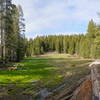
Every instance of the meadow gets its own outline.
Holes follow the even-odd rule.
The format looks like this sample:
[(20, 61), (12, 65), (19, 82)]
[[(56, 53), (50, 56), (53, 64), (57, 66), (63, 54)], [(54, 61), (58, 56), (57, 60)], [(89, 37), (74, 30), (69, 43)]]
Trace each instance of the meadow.
[[(26, 58), (22, 61), (20, 63), (16, 63), (17, 67), (18, 65), (18, 70), (9, 71), (7, 70), (0, 70), (0, 86), (5, 87), (9, 89), (10, 88), (13, 94), (18, 92), (21, 91), (21, 93), (26, 94), (34, 94), (42, 88), (46, 88), (50, 91), (58, 87), (62, 84), (66, 82), (68, 85), (66, 86), (70, 87), (70, 86), (75, 84), (79, 80), (84, 77), (90, 73), (88, 66), (91, 62), (91, 60), (78, 58), (79, 57), (75, 57), (65, 54), (58, 54), (50, 53), (52, 54), (47, 54), (39, 56), (35, 56), (30, 58)], [(3, 95), (5, 94), (4, 92)], [(7, 92), (6, 93), (7, 95)]]

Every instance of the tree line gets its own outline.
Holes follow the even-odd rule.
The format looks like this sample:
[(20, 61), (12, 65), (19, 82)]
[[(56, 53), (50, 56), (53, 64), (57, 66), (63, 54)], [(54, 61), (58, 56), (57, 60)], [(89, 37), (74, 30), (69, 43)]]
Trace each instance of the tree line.
[(86, 34), (72, 35), (56, 35), (42, 36), (38, 36), (34, 39), (29, 39), (29, 40), (25, 38), (25, 27), (24, 20), (25, 22), (23, 11), (21, 6), (16, 6), (14, 3), (13, 5), (11, 0), (0, 0), (0, 63), (4, 63), (18, 61), (22, 60), (25, 56), (30, 57), (31, 57), (34, 55), (38, 55), (43, 54), (47, 52), (53, 52), (55, 51), (59, 53), (64, 53), (73, 55), (75, 54), (85, 58), (100, 58), (100, 25), (98, 25), (92, 20), (89, 21), (87, 32)]
[(34, 39), (30, 39), (27, 43), (26, 55), (29, 56), (37, 55), (46, 53), (47, 52), (51, 52), (55, 51), (59, 53), (65, 53), (73, 55), (75, 54), (85, 58), (100, 58), (100, 25), (96, 25), (96, 23), (92, 20), (90, 21), (89, 22), (87, 32), (86, 34), (72, 35), (57, 35), (59, 36), (55, 35), (43, 36), (38, 36)]
[(5, 63), (11, 61), (20, 61), (22, 58), (23, 60), (23, 58), (25, 54), (25, 36), (24, 34), (25, 30), (25, 26), (24, 22), (23, 13), (22, 9), (20, 5), (18, 6), (17, 6), (14, 4), (13, 4), (11, 0), (0, 0), (0, 63)]

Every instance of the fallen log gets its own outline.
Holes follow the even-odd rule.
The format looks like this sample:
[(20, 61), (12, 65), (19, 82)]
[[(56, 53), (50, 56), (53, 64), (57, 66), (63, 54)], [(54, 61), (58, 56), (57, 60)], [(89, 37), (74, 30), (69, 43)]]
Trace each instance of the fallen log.
[(90, 65), (91, 70), (91, 74), (92, 86), (93, 91), (92, 100), (100, 100), (100, 62), (95, 62)]
[(92, 82), (89, 78), (89, 81), (87, 78), (87, 80), (83, 82), (79, 88), (77, 89), (76, 90), (73, 94), (73, 97), (69, 100), (92, 100)]
[(66, 88), (66, 84), (64, 88), (65, 89), (61, 89), (58, 91), (54, 91), (56, 92), (52, 93), (53, 94), (47, 97), (46, 96), (46, 100), (70, 100), (73, 95), (73, 92), (87, 79), (87, 77), (84, 78), (83, 78), (76, 83), (78, 84), (75, 84), (75, 85), (68, 88)]

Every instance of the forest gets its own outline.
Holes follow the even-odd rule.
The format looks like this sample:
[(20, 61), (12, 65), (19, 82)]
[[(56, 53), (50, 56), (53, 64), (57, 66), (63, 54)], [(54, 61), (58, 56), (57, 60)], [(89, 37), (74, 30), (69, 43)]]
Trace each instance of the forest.
[(87, 33), (76, 35), (57, 35), (51, 36), (53, 35), (45, 36), (38, 36), (34, 39), (30, 39), (27, 44), (26, 55), (29, 56), (43, 54), (47, 52), (53, 52), (55, 51), (59, 53), (64, 53), (73, 55), (77, 55), (84, 58), (100, 58), (100, 32), (99, 34), (100, 30), (100, 25), (96, 25), (96, 23), (92, 20), (90, 20), (88, 25), (87, 32)]
[[(88, 67), (90, 63), (96, 60), (100, 60), (100, 25), (98, 24), (92, 19), (88, 22), (87, 32), (82, 34), (64, 35), (61, 34), (57, 35), (46, 35), (38, 36), (34, 38), (29, 38), (25, 36), (26, 27), (25, 22), (24, 13), (22, 8), (21, 5), (19, 5), (12, 3), (12, 0), (0, 0), (0, 100), (71, 100), (72, 96), (74, 92), (81, 84), (86, 77), (89, 76), (91, 71), (89, 67)], [(65, 99), (63, 98), (67, 97), (70, 99)], [(100, 17), (100, 14), (98, 14), (98, 17)], [(36, 33), (32, 33), (33, 36)]]
[(25, 30), (25, 26), (24, 22), (23, 13), (22, 9), (20, 5), (18, 7), (14, 4), (12, 4), (11, 0), (0, 0), (0, 62), (2, 63), (6, 63), (10, 61), (10, 62), (15, 61), (19, 61), (24, 57), (25, 51), (25, 33), (24, 35)]
[(87, 32), (88, 33), (85, 33), (77, 35), (54, 35), (42, 36), (38, 36), (34, 39), (29, 39), (29, 40), (25, 38), (25, 26), (24, 22), (25, 20), (23, 16), (23, 11), (20, 5), (18, 7), (10, 2), (12, 1), (10, 0), (1, 0), (0, 3), (0, 24), (0, 38), (1, 36), (0, 43), (0, 62), (5, 63), (11, 61), (20, 61), (25, 56), (30, 57), (34, 55), (45, 54), (43, 53), (49, 52), (53, 52), (55, 51), (59, 53), (64, 53), (73, 55), (75, 54), (82, 57), (87, 58), (99, 58), (100, 56), (100, 32), (99, 34), (100, 29), (100, 25), (96, 25), (96, 23), (92, 20), (90, 20), (88, 25)]

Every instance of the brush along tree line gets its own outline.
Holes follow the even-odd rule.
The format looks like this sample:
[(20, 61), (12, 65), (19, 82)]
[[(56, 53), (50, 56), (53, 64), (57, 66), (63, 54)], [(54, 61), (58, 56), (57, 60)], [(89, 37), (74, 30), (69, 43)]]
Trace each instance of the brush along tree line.
[(36, 55), (43, 54), (50, 51), (55, 51), (59, 53), (65, 53), (72, 54), (70, 55), (76, 54), (82, 57), (87, 58), (100, 58), (100, 26), (95, 24), (93, 20), (91, 20), (88, 25), (88, 29), (86, 34), (74, 35), (62, 35), (56, 36), (58, 35), (51, 36), (53, 35), (45, 36), (38, 36), (34, 39), (30, 39), (27, 43), (27, 47), (26, 54), (28, 56), (33, 56), (34, 54)]
[(17, 7), (14, 3), (13, 5), (11, 0), (0, 0), (0, 63), (5, 63), (11, 61), (19, 61), (24, 57), (25, 51), (25, 34), (24, 36), (25, 27), (23, 15), (23, 13), (22, 9), (20, 5)]

